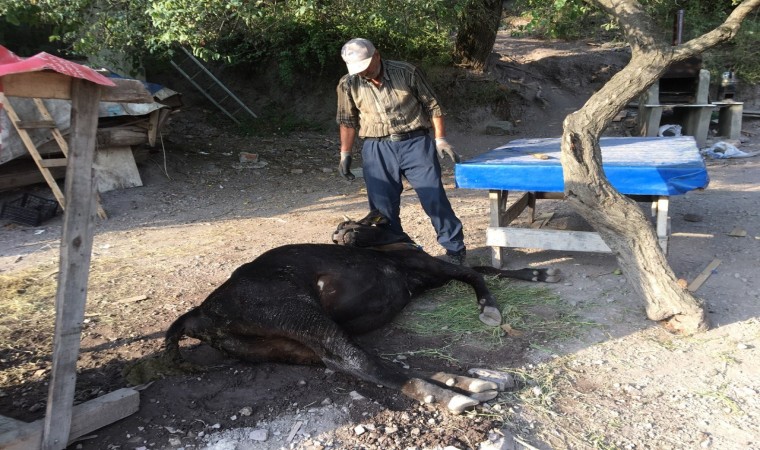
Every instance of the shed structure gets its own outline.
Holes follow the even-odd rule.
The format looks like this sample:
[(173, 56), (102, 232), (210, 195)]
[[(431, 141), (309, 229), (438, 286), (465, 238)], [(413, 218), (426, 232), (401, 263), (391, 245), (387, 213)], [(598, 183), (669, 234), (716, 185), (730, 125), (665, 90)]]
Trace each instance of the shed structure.
[(134, 413), (139, 409), (139, 395), (136, 390), (124, 388), (74, 407), (76, 372), (86, 300), (93, 236), (93, 226), (98, 205), (92, 167), (95, 153), (98, 118), (98, 105), (101, 100), (137, 103), (154, 101), (139, 81), (133, 80), (112, 80), (87, 67), (43, 52), (27, 59), (19, 57), (0, 45), (0, 100), (8, 97), (47, 98), (71, 100), (70, 132), (63, 194), (65, 201), (60, 253), (58, 286), (55, 300), (56, 308), (51, 375), (44, 419), (30, 424), (0, 415), (0, 449), (34, 449), (57, 450), (65, 448), (72, 440)]

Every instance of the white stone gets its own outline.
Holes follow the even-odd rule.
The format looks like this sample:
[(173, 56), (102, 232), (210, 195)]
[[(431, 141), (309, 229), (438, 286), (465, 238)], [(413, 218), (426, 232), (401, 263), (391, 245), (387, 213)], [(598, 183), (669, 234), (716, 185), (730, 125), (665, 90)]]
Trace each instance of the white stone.
[(268, 438), (268, 430), (266, 429), (253, 429), (249, 434), (249, 439), (256, 441), (262, 442), (267, 440)]

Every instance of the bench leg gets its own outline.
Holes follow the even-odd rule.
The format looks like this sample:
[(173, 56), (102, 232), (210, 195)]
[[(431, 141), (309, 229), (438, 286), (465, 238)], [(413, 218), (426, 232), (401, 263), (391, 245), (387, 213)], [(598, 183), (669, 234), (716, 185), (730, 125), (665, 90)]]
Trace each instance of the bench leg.
[(656, 209), (656, 230), (659, 244), (664, 254), (667, 254), (670, 229), (669, 206), (669, 198), (665, 196), (660, 196), (653, 204), (653, 209)]
[[(494, 190), (489, 190), (490, 216), (490, 221), (489, 223), (491, 227), (502, 227), (507, 226), (505, 218), (506, 208), (508, 197), (508, 191)], [(506, 249), (502, 247), (494, 246), (492, 248), (492, 254), (491, 263), (493, 267), (501, 269), (504, 265), (504, 262), (506, 258)]]

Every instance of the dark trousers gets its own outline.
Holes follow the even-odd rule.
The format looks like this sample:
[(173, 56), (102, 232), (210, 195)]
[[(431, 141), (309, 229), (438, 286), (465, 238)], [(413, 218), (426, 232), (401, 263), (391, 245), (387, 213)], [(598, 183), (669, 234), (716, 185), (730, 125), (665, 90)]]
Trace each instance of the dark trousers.
[(454, 252), (464, 249), (464, 241), (462, 224), (455, 214), (444, 190), (441, 179), (441, 168), (438, 161), (434, 141), (429, 134), (399, 142), (365, 139), (362, 150), (363, 176), (366, 184), (370, 209), (377, 209), (390, 220), (390, 228), (399, 233), (403, 232), (400, 217), (400, 197), (403, 189), (402, 176), (406, 178), (415, 190), (422, 206), (437, 233), (437, 240), (445, 249)]

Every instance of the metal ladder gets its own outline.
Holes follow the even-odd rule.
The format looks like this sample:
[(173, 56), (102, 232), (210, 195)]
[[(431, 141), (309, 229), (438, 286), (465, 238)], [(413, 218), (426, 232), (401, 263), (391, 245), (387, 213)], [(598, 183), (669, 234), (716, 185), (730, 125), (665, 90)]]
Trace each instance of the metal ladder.
[[(181, 51), (186, 55), (186, 58), (178, 63), (170, 59), (170, 64), (200, 92), (219, 109), (238, 125), (240, 125), (242, 120), (250, 118), (257, 118), (256, 114), (252, 111), (236, 96), (217, 78), (197, 59), (184, 47), (180, 47)], [(217, 100), (214, 96), (221, 97)], [(206, 84), (205, 88), (200, 84)]]
[[(66, 202), (62, 191), (50, 170), (55, 167), (66, 167), (68, 163), (68, 157), (69, 149), (68, 144), (41, 98), (32, 98), (42, 120), (22, 120), (7, 97), (0, 93), (0, 101), (3, 105), (11, 122), (51, 190), (62, 209), (66, 209)], [(33, 129), (48, 129), (61, 150), (64, 157), (44, 158), (39, 152), (27, 130)], [(107, 215), (101, 204), (100, 195), (96, 192), (97, 215), (102, 219), (106, 219)]]

